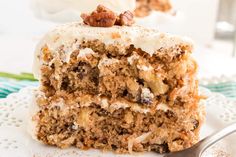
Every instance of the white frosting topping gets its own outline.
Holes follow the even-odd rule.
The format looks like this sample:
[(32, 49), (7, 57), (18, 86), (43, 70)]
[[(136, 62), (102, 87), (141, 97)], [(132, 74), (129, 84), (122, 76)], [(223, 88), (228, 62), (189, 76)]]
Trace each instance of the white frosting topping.
[(41, 51), (42, 47), (46, 45), (52, 53), (58, 54), (58, 49), (63, 45), (63, 49), (66, 56), (70, 56), (70, 55), (75, 49), (79, 47), (80, 43), (84, 40), (98, 40), (107, 45), (113, 45), (123, 49), (133, 44), (135, 48), (139, 48), (141, 49), (150, 55), (152, 55), (156, 53), (158, 49), (163, 48), (169, 48), (181, 44), (188, 45), (192, 45), (192, 42), (188, 38), (167, 34), (162, 33), (156, 30), (143, 28), (144, 27), (136, 26), (129, 27), (123, 26), (124, 27), (119, 26), (115, 26), (107, 28), (101, 27), (92, 27), (75, 22), (75, 23), (66, 24), (59, 27), (45, 35), (45, 36), (38, 45), (35, 52), (34, 71), (35, 77), (38, 78), (40, 77), (40, 68), (41, 62), (38, 57), (41, 55)]
[(109, 108), (113, 110), (117, 110), (122, 108), (123, 109), (131, 107), (130, 108), (130, 109), (136, 112), (145, 113), (145, 114), (151, 111), (150, 110), (149, 108), (143, 108), (139, 105), (134, 103), (131, 105), (127, 103), (121, 101), (117, 101), (117, 102), (112, 103)]
[[(132, 105), (121, 101), (118, 101), (113, 103), (108, 107), (113, 110), (117, 110), (123, 108), (121, 109), (129, 108), (129, 106), (131, 110), (137, 112), (142, 113), (146, 113), (144, 114), (151, 112), (150, 108), (143, 108), (139, 105), (134, 103)], [(170, 110), (172, 109), (168, 107), (167, 104), (161, 103), (159, 104), (158, 104), (156, 109), (159, 110), (166, 112), (169, 110)]]

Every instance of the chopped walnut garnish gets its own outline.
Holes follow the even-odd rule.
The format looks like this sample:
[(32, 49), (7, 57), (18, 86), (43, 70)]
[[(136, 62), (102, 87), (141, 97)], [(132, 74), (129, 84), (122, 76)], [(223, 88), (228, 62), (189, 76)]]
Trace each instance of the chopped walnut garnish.
[(94, 11), (90, 14), (81, 14), (81, 18), (82, 18), (84, 23), (91, 26), (96, 27), (112, 27), (113, 25), (126, 26), (131, 26), (134, 22), (133, 18), (133, 14), (129, 11), (125, 11), (125, 12), (119, 15), (117, 15), (112, 11), (104, 6), (100, 5), (99, 5), (96, 10), (97, 11)]
[(100, 4), (97, 8), (97, 10), (93, 12), (89, 15), (85, 14), (81, 14), (81, 18), (82, 18), (85, 24), (95, 27), (110, 27), (114, 25), (116, 21), (116, 17), (115, 13), (110, 10), (107, 8), (101, 5)]
[(125, 13), (120, 14), (117, 20), (116, 21), (116, 25), (117, 25), (124, 26), (122, 25), (130, 26), (134, 23), (134, 19), (133, 21), (134, 16), (133, 16), (132, 12), (128, 11), (123, 12)]

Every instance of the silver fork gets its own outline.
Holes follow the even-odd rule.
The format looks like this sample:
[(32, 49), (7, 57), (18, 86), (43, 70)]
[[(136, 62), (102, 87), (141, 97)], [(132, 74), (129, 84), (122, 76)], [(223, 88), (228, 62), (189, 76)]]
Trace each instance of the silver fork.
[(192, 147), (182, 151), (170, 153), (165, 155), (164, 157), (200, 157), (207, 148), (208, 148), (220, 140), (229, 135), (235, 132), (236, 130), (236, 123), (234, 123), (217, 132), (209, 136), (202, 140), (198, 143)]

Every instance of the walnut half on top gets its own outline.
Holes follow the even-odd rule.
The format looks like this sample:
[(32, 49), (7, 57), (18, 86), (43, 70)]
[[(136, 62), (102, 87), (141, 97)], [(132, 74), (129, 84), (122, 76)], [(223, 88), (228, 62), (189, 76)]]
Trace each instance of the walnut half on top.
[(119, 14), (121, 15), (117, 15), (112, 11), (104, 6), (100, 5), (96, 8), (95, 12), (94, 10), (91, 14), (81, 14), (81, 18), (82, 18), (84, 23), (90, 26), (97, 27), (111, 27), (115, 25), (124, 26), (130, 26), (134, 23), (133, 16), (132, 12), (128, 11), (124, 11), (126, 12)]
[(119, 15), (117, 19), (115, 24), (118, 25), (123, 26), (123, 25), (127, 26), (131, 26), (134, 22), (133, 17), (134, 19), (133, 13), (129, 11), (125, 11), (125, 12)]

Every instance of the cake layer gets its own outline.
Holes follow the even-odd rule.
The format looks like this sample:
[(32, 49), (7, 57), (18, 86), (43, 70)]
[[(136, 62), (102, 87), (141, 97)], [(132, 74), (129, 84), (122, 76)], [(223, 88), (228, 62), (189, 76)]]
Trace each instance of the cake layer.
[(103, 46), (107, 49), (109, 49), (111, 45), (120, 55), (124, 55), (132, 44), (134, 48), (139, 49), (145, 54), (152, 56), (155, 54), (158, 55), (162, 55), (166, 53), (170, 56), (175, 56), (177, 51), (165, 51), (166, 49), (177, 48), (181, 45), (185, 51), (191, 51), (192, 47), (192, 41), (188, 38), (167, 34), (162, 33), (156, 30), (147, 29), (142, 27), (136, 26), (129, 27), (125, 26), (121, 27), (119, 26), (115, 26), (107, 28), (97, 27), (92, 27), (78, 23), (72, 23), (63, 25), (48, 33), (41, 41), (37, 47), (35, 55), (34, 66), (33, 70), (34, 70), (35, 77), (39, 78), (41, 74), (40, 68), (43, 62), (40, 56), (42, 56), (42, 48), (46, 46), (49, 51), (54, 54), (52, 55), (57, 57), (60, 53), (61, 58), (64, 62), (68, 62), (70, 58), (71, 53), (77, 50), (84, 42), (89, 41), (98, 41), (104, 44)]
[(197, 67), (195, 61), (188, 55), (192, 52), (187, 49), (189, 45), (176, 45), (176, 47), (160, 49), (158, 53), (151, 56), (147, 53), (139, 49), (134, 48), (131, 44), (121, 55), (119, 49), (115, 46), (111, 45), (107, 47), (98, 40), (92, 41), (84, 41), (75, 51), (70, 54), (70, 57), (66, 63), (63, 59), (64, 54), (63, 50), (55, 52), (49, 49), (47, 44), (42, 47), (40, 59), (43, 64), (41, 66), (41, 89), (45, 94), (48, 99), (53, 100), (59, 97), (71, 102), (66, 104), (79, 104), (84, 95), (97, 95), (108, 98), (111, 101), (116, 101), (116, 99), (124, 99), (129, 102), (138, 104), (152, 109), (157, 107), (158, 104), (162, 103), (171, 105), (175, 104), (179, 101), (191, 106), (193, 101), (198, 101), (197, 82), (195, 78)]
[[(37, 107), (40, 103), (38, 100), (43, 95), (35, 95), (37, 102), (35, 104), (38, 109), (33, 113), (34, 135), (38, 140), (46, 144), (53, 145), (63, 148), (71, 146), (75, 146), (82, 149), (95, 148), (106, 150), (112, 150), (118, 153), (150, 151), (155, 151), (161, 153), (181, 150), (191, 146), (198, 141), (198, 136), (203, 117), (202, 116), (203, 110), (196, 104), (192, 110), (188, 110), (184, 108), (172, 108), (162, 109), (154, 113), (149, 112), (145, 113), (135, 111), (128, 107), (123, 107), (112, 109), (112, 106), (102, 106), (92, 102), (88, 107), (86, 104), (79, 106), (65, 104), (62, 98), (60, 102), (51, 103), (49, 106), (45, 106)], [(95, 103), (98, 100), (94, 100)]]

